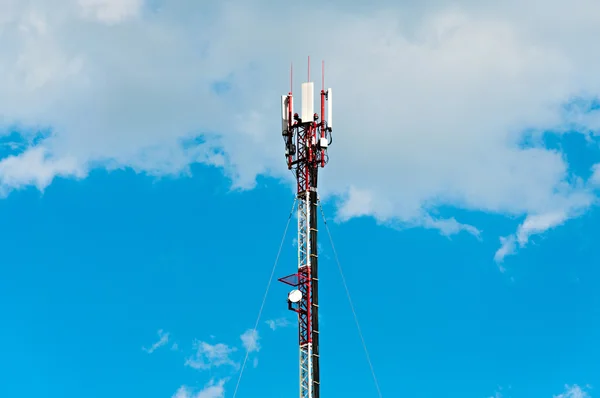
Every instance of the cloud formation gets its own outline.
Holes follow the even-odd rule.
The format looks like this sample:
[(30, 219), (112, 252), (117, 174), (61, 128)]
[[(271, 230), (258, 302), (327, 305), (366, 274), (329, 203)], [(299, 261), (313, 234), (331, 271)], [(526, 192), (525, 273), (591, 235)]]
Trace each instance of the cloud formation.
[(563, 211), (553, 213), (548, 213), (537, 215), (531, 215), (527, 216), (523, 223), (519, 226), (516, 233), (507, 237), (500, 238), (501, 246), (496, 253), (494, 258), (496, 262), (502, 262), (506, 256), (516, 253), (517, 246), (522, 248), (527, 244), (531, 236), (542, 233), (550, 229), (558, 226), (565, 222), (571, 216)]
[(243, 346), (248, 353), (257, 352), (260, 350), (260, 346), (259, 341), (260, 338), (257, 330), (253, 329), (249, 329), (240, 336)]
[(231, 354), (236, 351), (236, 347), (230, 347), (227, 345), (222, 343), (212, 344), (201, 341), (195, 341), (193, 345), (195, 351), (194, 355), (190, 357), (186, 360), (185, 365), (200, 370), (205, 370), (226, 365), (236, 367), (239, 365), (231, 358)]
[(590, 396), (588, 392), (587, 392), (579, 386), (578, 385), (568, 386), (570, 385), (565, 385), (565, 391), (562, 393), (558, 395), (554, 396), (554, 398), (590, 398)]
[[(544, 147), (541, 133), (561, 134), (572, 130), (595, 136), (600, 126), (598, 112), (585, 105), (600, 93), (600, 55), (592, 38), (600, 31), (600, 4), (589, 0), (509, 1), (403, 2), (378, 1), (362, 6), (336, 1), (326, 4), (310, 0), (300, 6), (288, 2), (266, 8), (266, 0), (252, 0), (205, 3), (189, 0), (151, 5), (141, 0), (69, 0), (20, 2), (15, 0), (0, 3), (0, 31), (6, 44), (0, 51), (0, 120), (5, 127), (50, 128), (53, 133), (14, 156), (0, 161), (0, 194), (29, 185), (44, 189), (57, 176), (83, 178), (92, 167), (127, 168), (156, 175), (185, 173), (192, 161), (221, 166), (238, 187), (251, 188), (258, 173), (288, 180), (279, 133), (279, 95), (287, 92), (289, 60), (296, 61), (296, 93), (305, 73), (305, 53), (327, 61), (327, 84), (336, 90), (334, 137), (330, 164), (323, 174), (322, 197), (336, 195), (340, 201), (338, 218), (372, 215), (382, 222), (436, 228), (447, 234), (465, 231), (479, 236), (478, 226), (465, 225), (459, 220), (434, 216), (436, 207), (449, 206), (526, 218), (516, 234), (505, 239), (497, 260), (512, 252), (533, 234), (560, 224), (591, 206), (596, 199), (592, 183), (572, 175), (563, 153)], [(300, 25), (306, 7), (318, 9), (322, 19), (328, 21), (326, 32), (288, 28)]]
[(153, 344), (150, 348), (141, 348), (149, 354), (153, 353), (155, 350), (167, 344), (169, 340), (169, 333), (165, 333), (162, 329), (157, 331), (157, 333), (159, 337), (159, 340)]
[[(553, 398), (591, 398), (588, 392), (583, 389), (577, 385), (565, 385), (565, 389), (562, 393), (557, 395), (553, 395)], [(497, 391), (491, 396), (488, 398), (503, 398), (505, 394), (502, 394), (502, 388), (499, 388), (499, 391)]]
[(216, 382), (212, 379), (202, 390), (195, 392), (191, 387), (185, 386), (181, 386), (173, 396), (172, 398), (224, 398), (225, 389), (224, 388), (225, 380), (220, 380)]
[(267, 320), (266, 323), (273, 331), (279, 328), (286, 327), (291, 325), (291, 322), (286, 318), (276, 318), (278, 319)]

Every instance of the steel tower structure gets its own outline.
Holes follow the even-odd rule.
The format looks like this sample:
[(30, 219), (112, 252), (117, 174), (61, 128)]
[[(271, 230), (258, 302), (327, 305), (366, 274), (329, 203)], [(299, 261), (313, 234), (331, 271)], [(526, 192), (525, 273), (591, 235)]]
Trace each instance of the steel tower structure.
[[(320, 398), (319, 310), (319, 294), (317, 228), (317, 208), (318, 204), (317, 187), (319, 168), (325, 166), (328, 161), (327, 149), (332, 141), (332, 89), (324, 90), (324, 62), (322, 72), (322, 88), (320, 94), (320, 115), (314, 112), (314, 83), (310, 81), (310, 56), (308, 62), (308, 82), (302, 83), (301, 114), (294, 113), (292, 87), (287, 95), (281, 96), (282, 122), (282, 134), (285, 145), (285, 152), (288, 168), (294, 170), (297, 183), (298, 253), (298, 272), (278, 280), (295, 288), (288, 295), (288, 308), (298, 314), (299, 342), (300, 398)], [(324, 113), (327, 104), (327, 114)]]

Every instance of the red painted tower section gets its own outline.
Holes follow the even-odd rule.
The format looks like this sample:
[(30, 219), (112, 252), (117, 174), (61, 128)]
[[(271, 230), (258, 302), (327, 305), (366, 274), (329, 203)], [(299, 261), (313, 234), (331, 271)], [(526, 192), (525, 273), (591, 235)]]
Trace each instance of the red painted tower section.
[[(300, 365), (300, 398), (320, 398), (319, 321), (318, 315), (319, 307), (319, 289), (317, 237), (318, 230), (317, 215), (318, 197), (317, 193), (318, 171), (328, 163), (327, 149), (331, 143), (332, 121), (332, 89), (325, 90), (323, 77), (323, 87), (320, 93), (320, 115), (314, 112), (314, 85), (310, 80), (310, 57), (309, 59), (309, 82), (302, 83), (301, 114), (294, 113), (292, 89), (287, 96), (282, 96), (282, 134), (285, 145), (285, 152), (288, 168), (295, 171), (297, 184), (298, 214), (298, 272), (278, 280), (294, 287), (288, 296), (288, 308), (298, 314)], [(327, 114), (324, 113), (327, 105)]]

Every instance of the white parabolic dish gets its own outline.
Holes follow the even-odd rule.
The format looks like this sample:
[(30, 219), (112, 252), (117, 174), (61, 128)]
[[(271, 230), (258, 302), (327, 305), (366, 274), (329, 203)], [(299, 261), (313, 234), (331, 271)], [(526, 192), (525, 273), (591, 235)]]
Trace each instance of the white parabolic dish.
[(293, 290), (288, 294), (288, 298), (290, 302), (295, 303), (299, 302), (302, 298), (302, 292), (298, 290)]

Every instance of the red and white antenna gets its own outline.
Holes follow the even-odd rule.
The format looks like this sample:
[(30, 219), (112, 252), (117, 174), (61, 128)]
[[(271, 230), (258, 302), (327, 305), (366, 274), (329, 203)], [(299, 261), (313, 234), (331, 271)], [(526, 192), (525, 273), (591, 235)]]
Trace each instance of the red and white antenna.
[[(288, 308), (298, 314), (300, 363), (300, 398), (320, 398), (320, 373), (318, 301), (319, 282), (318, 275), (317, 226), (317, 213), (318, 199), (317, 192), (318, 170), (326, 165), (328, 161), (327, 150), (331, 142), (332, 124), (332, 96), (331, 88), (324, 90), (324, 61), (322, 65), (322, 82), (320, 116), (314, 112), (314, 83), (310, 81), (310, 56), (308, 62), (308, 82), (302, 83), (301, 114), (293, 112), (293, 97), (291, 88), (288, 96), (281, 96), (282, 122), (282, 134), (285, 145), (285, 152), (288, 168), (295, 170), (297, 184), (298, 212), (298, 272), (278, 280), (294, 287), (288, 296)], [(327, 101), (327, 114), (325, 114), (325, 105)]]

